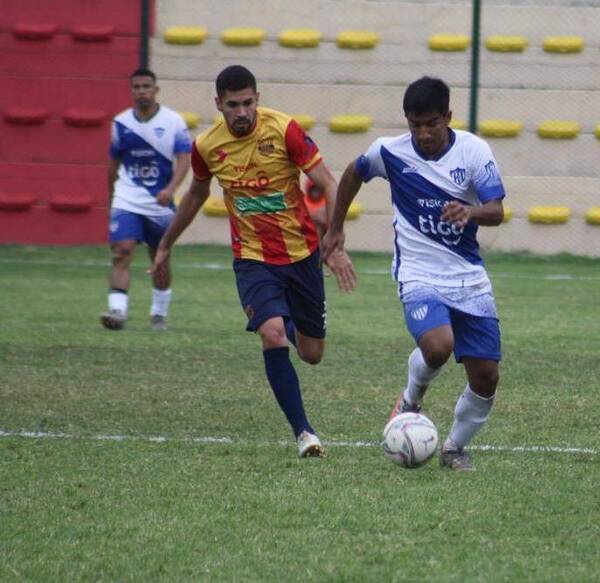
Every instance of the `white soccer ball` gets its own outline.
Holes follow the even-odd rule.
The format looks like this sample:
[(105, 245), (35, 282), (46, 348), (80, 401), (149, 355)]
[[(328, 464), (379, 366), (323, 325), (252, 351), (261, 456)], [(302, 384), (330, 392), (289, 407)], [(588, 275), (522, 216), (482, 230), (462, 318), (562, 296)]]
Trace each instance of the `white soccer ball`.
[(438, 443), (438, 432), (433, 422), (423, 414), (417, 413), (402, 413), (389, 420), (384, 429), (382, 446), (385, 453), (391, 460), (405, 468), (417, 468), (427, 463), (435, 454)]

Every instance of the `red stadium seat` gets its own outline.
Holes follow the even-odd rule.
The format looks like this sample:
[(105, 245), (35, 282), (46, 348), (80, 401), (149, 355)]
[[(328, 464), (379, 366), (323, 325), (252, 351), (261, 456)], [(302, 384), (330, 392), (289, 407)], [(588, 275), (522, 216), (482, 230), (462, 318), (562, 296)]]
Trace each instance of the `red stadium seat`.
[(45, 109), (40, 107), (23, 107), (15, 106), (7, 110), (4, 115), (4, 119), (8, 123), (16, 125), (39, 125), (44, 123), (49, 116), (49, 112)]
[(17, 22), (13, 28), (13, 34), (19, 39), (39, 41), (40, 40), (47, 40), (52, 38), (56, 33), (58, 29), (57, 25), (52, 23), (21, 22)]
[(65, 111), (63, 115), (63, 120), (67, 125), (79, 127), (87, 127), (100, 126), (104, 123), (108, 116), (106, 112), (100, 109), (94, 109), (72, 108)]
[(50, 202), (50, 206), (53, 210), (61, 212), (73, 212), (71, 213), (85, 212), (89, 211), (93, 206), (95, 201), (92, 196), (85, 194), (56, 194), (51, 197)]
[(37, 198), (35, 194), (23, 193), (0, 193), (0, 211), (24, 211), (28, 210), (37, 202)]
[(109, 25), (81, 25), (74, 27), (71, 31), (71, 35), (74, 40), (84, 42), (106, 42), (110, 41), (114, 33), (114, 27)]

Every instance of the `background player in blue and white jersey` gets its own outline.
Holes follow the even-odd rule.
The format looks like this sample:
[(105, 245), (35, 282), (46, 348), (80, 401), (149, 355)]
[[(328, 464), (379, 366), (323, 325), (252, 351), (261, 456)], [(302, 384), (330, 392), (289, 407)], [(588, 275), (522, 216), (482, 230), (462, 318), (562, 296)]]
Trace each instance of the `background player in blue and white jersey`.
[[(101, 323), (108, 329), (122, 329), (126, 323), (128, 310), (128, 293), (130, 285), (130, 266), (137, 243), (145, 242), (148, 247), (151, 261), (153, 261), (159, 241), (174, 217), (175, 209), (172, 196), (183, 180), (190, 166), (191, 139), (184, 120), (177, 112), (157, 103), (156, 97), (159, 90), (154, 73), (148, 69), (137, 69), (130, 77), (134, 106), (117, 115), (113, 120), (108, 179), (108, 186), (111, 199), (109, 238), (112, 255), (112, 267), (109, 279), (108, 311), (101, 315)], [(152, 301), (150, 315), (152, 329), (164, 330), (171, 298), (171, 272), (168, 263), (165, 269), (153, 275)]]
[(442, 449), (440, 460), (442, 466), (460, 470), (473, 469), (464, 449), (488, 418), (493, 404), (499, 377), (498, 364), (501, 357), (499, 324), (492, 289), (480, 255), (476, 236), (479, 225), (494, 226), (502, 223), (504, 190), (495, 160), (487, 143), (470, 132), (450, 130), (449, 87), (441, 80), (424, 76), (410, 85), (405, 92), (403, 106), (410, 132), (397, 137), (378, 138), (365, 153), (347, 166), (340, 182), (336, 206), (331, 224), (323, 242), (323, 257), (344, 248), (343, 221), (350, 204), (364, 182), (380, 176), (390, 182), (394, 215), (394, 258), (392, 266), (408, 329), (418, 345), (408, 358), (408, 384), (398, 399), (391, 416), (407, 411), (420, 411), (425, 391), (452, 354), (465, 368), (468, 382), (456, 405), (453, 425)]

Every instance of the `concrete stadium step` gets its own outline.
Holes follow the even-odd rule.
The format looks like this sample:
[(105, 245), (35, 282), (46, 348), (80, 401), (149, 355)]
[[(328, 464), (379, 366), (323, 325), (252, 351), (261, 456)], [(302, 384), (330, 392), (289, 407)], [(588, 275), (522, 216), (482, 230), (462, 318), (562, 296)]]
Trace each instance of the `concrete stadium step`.
[[(263, 26), (271, 38), (275, 38), (282, 30), (292, 28), (314, 28), (321, 31), (326, 38), (333, 39), (342, 29), (370, 29), (381, 35), (382, 43), (402, 39), (404, 43), (426, 41), (429, 35), (441, 33), (470, 34), (471, 20), (471, 6), (467, 3), (456, 4), (432, 2), (376, 2), (364, 0), (344, 0), (343, 4), (334, 0), (309, 0), (292, 4), (275, 0), (236, 0), (229, 2), (227, 10), (215, 10), (211, 3), (191, 3), (187, 0), (158, 0), (157, 5), (157, 30), (160, 35), (168, 26), (194, 25), (207, 27), (211, 36), (218, 37), (223, 30), (230, 27)], [(600, 8), (592, 6), (545, 6), (537, 4), (521, 5), (510, 4), (498, 5), (485, 3), (482, 8), (482, 37), (493, 34), (525, 35), (533, 46), (540, 45), (546, 35), (579, 35), (597, 44), (597, 24), (600, 20)]]
[[(266, 41), (259, 47), (235, 47), (222, 45), (219, 40), (209, 40), (201, 45), (191, 46), (168, 45), (155, 38), (152, 42), (152, 65), (159, 78), (212, 81), (225, 66), (239, 62), (248, 67), (261, 83), (301, 83), (304, 79), (308, 84), (405, 85), (425, 74), (443, 77), (451, 86), (469, 86), (469, 72), (470, 52), (442, 53), (429, 51), (426, 45), (381, 45), (373, 51), (344, 51), (332, 43), (323, 43), (317, 48), (302, 50), (280, 47), (276, 41)], [(600, 90), (600, 76), (596, 75), (597, 60), (591, 50), (581, 55), (549, 55), (538, 49), (533, 49), (522, 55), (481, 54), (481, 83), (483, 87), (578, 89)]]
[[(397, 127), (405, 130), (407, 126), (402, 111), (402, 98), (406, 85), (394, 86), (331, 84), (313, 85), (262, 82), (258, 79), (262, 104), (293, 114), (306, 113), (314, 116), (318, 125), (326, 125), (332, 116), (345, 113), (367, 114), (373, 117), (375, 125), (383, 127)], [(600, 120), (600, 105), (595, 91), (515, 89), (494, 89), (482, 88), (479, 93), (479, 121), (494, 118), (518, 120), (533, 132), (538, 123), (547, 119), (564, 119), (578, 121), (590, 132)], [(167, 79), (158, 79), (161, 89), (160, 98), (165, 104), (180, 111), (192, 111), (199, 114), (204, 125), (211, 123), (217, 113), (214, 102), (214, 81), (195, 81)], [(451, 107), (455, 118), (468, 121), (469, 89), (451, 87)]]

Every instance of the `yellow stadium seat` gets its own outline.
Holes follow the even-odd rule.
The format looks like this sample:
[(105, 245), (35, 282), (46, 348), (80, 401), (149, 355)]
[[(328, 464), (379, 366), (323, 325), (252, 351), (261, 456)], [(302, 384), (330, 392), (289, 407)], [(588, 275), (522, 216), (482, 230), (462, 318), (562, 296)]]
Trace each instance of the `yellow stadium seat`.
[(315, 29), (288, 29), (281, 32), (279, 36), (279, 44), (282, 46), (296, 48), (309, 48), (318, 46), (322, 37), (321, 32)]
[(209, 196), (202, 208), (205, 215), (211, 217), (228, 217), (228, 212), (224, 202), (223, 198), (219, 197)]
[(306, 114), (294, 114), (292, 116), (305, 131), (309, 130), (315, 125), (316, 121), (314, 117), (310, 115)]
[(265, 30), (258, 28), (228, 28), (222, 32), (221, 37), (222, 42), (227, 45), (238, 46), (251, 46), (260, 45), (266, 36)]
[(578, 36), (557, 36), (553, 37), (546, 37), (543, 42), (543, 48), (545, 52), (560, 53), (575, 53), (582, 52), (585, 46), (585, 42), (583, 38)]
[(513, 210), (511, 207), (504, 205), (504, 214), (503, 221), (504, 223), (509, 222), (512, 218), (514, 214)]
[(572, 121), (549, 120), (539, 124), (537, 130), (538, 135), (543, 138), (556, 139), (575, 139), (581, 130), (580, 124)]
[(336, 38), (336, 42), (339, 48), (358, 49), (367, 49), (375, 47), (379, 42), (380, 38), (378, 34), (374, 32), (362, 30), (347, 30), (339, 33)]
[(170, 44), (201, 44), (206, 38), (208, 34), (207, 29), (203, 27), (187, 26), (174, 26), (167, 29), (164, 34), (164, 41)]
[(594, 133), (596, 138), (600, 139), (600, 124), (598, 124), (595, 129), (595, 131)]
[(500, 52), (523, 52), (528, 46), (528, 40), (523, 36), (492, 35), (487, 38), (485, 42), (485, 46), (489, 51)]
[(201, 120), (200, 116), (192, 112), (186, 111), (181, 111), (180, 114), (184, 120), (188, 128), (188, 129), (192, 129), (196, 128), (199, 124)]
[(498, 119), (483, 120), (479, 125), (479, 131), (483, 136), (494, 137), (514, 137), (519, 135), (523, 128), (523, 124), (518, 121)]
[(329, 127), (332, 132), (341, 133), (356, 133), (368, 131), (373, 122), (372, 118), (367, 115), (339, 115), (331, 118), (329, 122)]
[(529, 221), (533, 223), (544, 224), (562, 224), (567, 222), (571, 215), (571, 211), (568, 207), (560, 206), (534, 206), (529, 209), (528, 216)]
[(450, 124), (449, 124), (452, 129), (464, 130), (468, 130), (468, 125), (466, 121), (461, 119), (456, 118), (452, 118)]
[(600, 207), (592, 207), (585, 212), (585, 218), (587, 223), (593, 225), (600, 225)]
[(346, 220), (354, 220), (358, 218), (362, 213), (362, 206), (358, 201), (353, 201), (350, 205), (346, 215)]
[(440, 51), (465, 51), (470, 45), (470, 36), (459, 34), (436, 34), (429, 37), (428, 45), (431, 50)]

